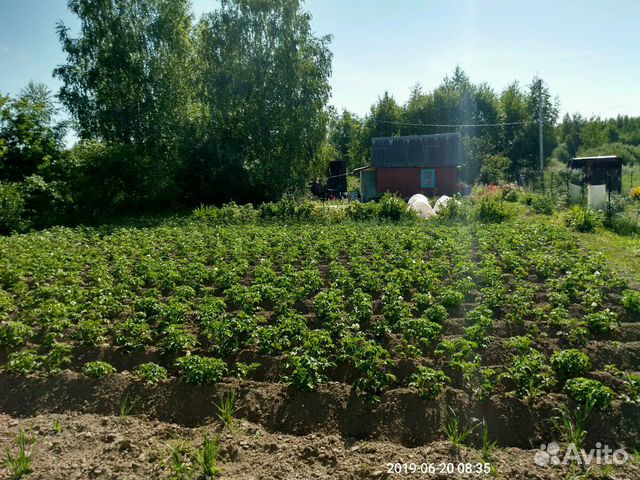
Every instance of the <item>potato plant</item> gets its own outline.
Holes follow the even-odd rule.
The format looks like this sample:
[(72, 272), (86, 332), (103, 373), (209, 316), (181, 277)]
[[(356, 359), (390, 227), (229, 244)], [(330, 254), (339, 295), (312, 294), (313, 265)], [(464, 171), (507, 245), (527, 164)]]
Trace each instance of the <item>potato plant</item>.
[[(152, 384), (177, 376), (192, 384), (216, 383), (231, 375), (245, 379), (257, 370), (296, 389), (311, 391), (330, 381), (347, 381), (355, 393), (375, 402), (389, 389), (411, 385), (428, 398), (436, 396), (444, 385), (464, 390), (480, 401), (495, 395), (514, 394), (529, 402), (551, 391), (583, 398), (584, 382), (575, 380), (588, 374), (598, 362), (583, 355), (597, 342), (619, 341), (623, 349), (625, 323), (638, 321), (640, 296), (609, 268), (605, 260), (582, 247), (571, 233), (556, 226), (506, 219), (489, 204), (482, 206), (483, 223), (444, 222), (438, 219), (420, 224), (357, 224), (313, 225), (298, 221), (286, 225), (264, 219), (233, 223), (244, 216), (229, 206), (218, 220), (192, 218), (145, 228), (64, 228), (0, 238), (0, 353), (3, 375), (52, 375), (66, 368), (101, 378), (112, 372), (106, 365), (81, 365), (79, 352), (100, 359), (102, 350), (115, 350), (125, 358), (153, 358), (131, 368), (138, 380)], [(637, 397), (637, 381), (631, 376), (623, 394)], [(630, 365), (623, 365), (624, 375), (634, 375)]]

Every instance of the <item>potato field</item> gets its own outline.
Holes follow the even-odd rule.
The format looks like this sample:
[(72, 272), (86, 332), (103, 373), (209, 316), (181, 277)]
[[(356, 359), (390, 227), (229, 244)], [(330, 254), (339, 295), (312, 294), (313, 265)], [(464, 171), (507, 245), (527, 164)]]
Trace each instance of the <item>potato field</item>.
[[(640, 437), (640, 298), (600, 255), (584, 248), (568, 230), (519, 219), (498, 224), (430, 222), (397, 224), (347, 222), (335, 225), (291, 224), (210, 225), (193, 220), (146, 228), (60, 228), (0, 238), (0, 411), (5, 419), (17, 418), (29, 437), (37, 437), (32, 478), (204, 478), (203, 439), (215, 438), (217, 474), (230, 478), (429, 478), (419, 465), (463, 462), (473, 467), (450, 475), (472, 478), (566, 478), (576, 466), (537, 466), (532, 459), (542, 443), (567, 441), (583, 425), (585, 448), (598, 442), (625, 448), (633, 459)], [(86, 449), (95, 461), (56, 462), (56, 449)], [(12, 443), (18, 423), (7, 420), (0, 432), (1, 442)], [(638, 478), (638, 465), (631, 460), (619, 469), (628, 478)], [(131, 457), (134, 466), (122, 467), (122, 459)]]

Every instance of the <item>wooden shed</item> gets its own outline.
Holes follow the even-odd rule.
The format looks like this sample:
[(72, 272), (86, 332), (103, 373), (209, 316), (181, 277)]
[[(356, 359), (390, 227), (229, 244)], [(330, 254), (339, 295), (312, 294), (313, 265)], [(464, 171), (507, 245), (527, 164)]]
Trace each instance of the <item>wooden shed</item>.
[(612, 155), (610, 156), (576, 157), (569, 160), (569, 168), (582, 170), (584, 177), (584, 182), (589, 185), (606, 185), (607, 191), (614, 191), (620, 193), (622, 189), (622, 158)]
[[(460, 133), (446, 133), (443, 134), (372, 138), (372, 166), (360, 170), (361, 188), (364, 201), (384, 192), (396, 193), (406, 198), (419, 192), (427, 196), (440, 195), (452, 195), (458, 192), (458, 170), (465, 162)], [(371, 192), (370, 186), (366, 190), (366, 196), (362, 186), (370, 185), (375, 180), (375, 192)]]

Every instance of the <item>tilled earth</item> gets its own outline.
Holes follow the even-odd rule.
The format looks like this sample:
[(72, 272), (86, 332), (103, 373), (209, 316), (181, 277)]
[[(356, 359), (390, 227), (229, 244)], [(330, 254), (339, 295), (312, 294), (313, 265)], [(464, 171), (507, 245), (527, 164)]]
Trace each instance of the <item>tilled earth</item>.
[[(192, 472), (183, 478), (202, 478), (197, 467), (197, 453), (206, 434), (219, 440), (219, 457), (220, 479), (344, 479), (437, 478), (565, 479), (572, 478), (640, 479), (640, 465), (633, 454), (623, 466), (596, 466), (584, 472), (579, 469), (573, 472), (567, 467), (541, 467), (534, 463), (535, 450), (501, 448), (494, 451), (491, 458), (491, 474), (464, 474), (440, 472), (450, 462), (457, 468), (459, 463), (482, 463), (479, 450), (463, 447), (456, 451), (448, 441), (438, 441), (411, 449), (392, 442), (380, 441), (362, 441), (319, 433), (299, 436), (270, 432), (258, 425), (242, 420), (236, 420), (233, 434), (214, 421), (198, 427), (190, 428), (137, 416), (104, 416), (89, 414), (43, 414), (24, 418), (0, 415), (0, 443), (2, 450), (14, 449), (18, 431), (23, 428), (32, 447), (32, 472), (23, 478), (32, 479), (141, 479), (176, 478), (171, 461), (171, 447), (180, 452), (180, 458)], [(408, 464), (409, 472), (413, 462), (419, 472), (421, 464), (434, 464), (435, 473), (389, 473), (390, 463)], [(3, 478), (10, 478), (8, 470), (0, 471)], [(59, 426), (57, 433), (54, 424)]]

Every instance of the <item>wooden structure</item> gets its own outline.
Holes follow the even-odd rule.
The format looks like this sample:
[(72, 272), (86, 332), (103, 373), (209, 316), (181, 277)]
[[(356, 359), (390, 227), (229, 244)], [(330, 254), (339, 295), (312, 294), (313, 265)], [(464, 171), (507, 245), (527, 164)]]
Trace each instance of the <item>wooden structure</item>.
[(438, 195), (452, 195), (458, 192), (458, 169), (465, 163), (460, 133), (447, 133), (443, 134), (372, 138), (372, 165), (355, 170), (360, 173), (361, 195), (364, 202), (386, 192), (395, 193), (407, 198), (414, 194), (419, 193), (429, 196)]
[(608, 156), (578, 157), (572, 158), (569, 162), (569, 168), (574, 169), (580, 169), (584, 177), (584, 183), (590, 185), (606, 185), (607, 192), (614, 191), (620, 193), (622, 189), (622, 158), (612, 155)]

